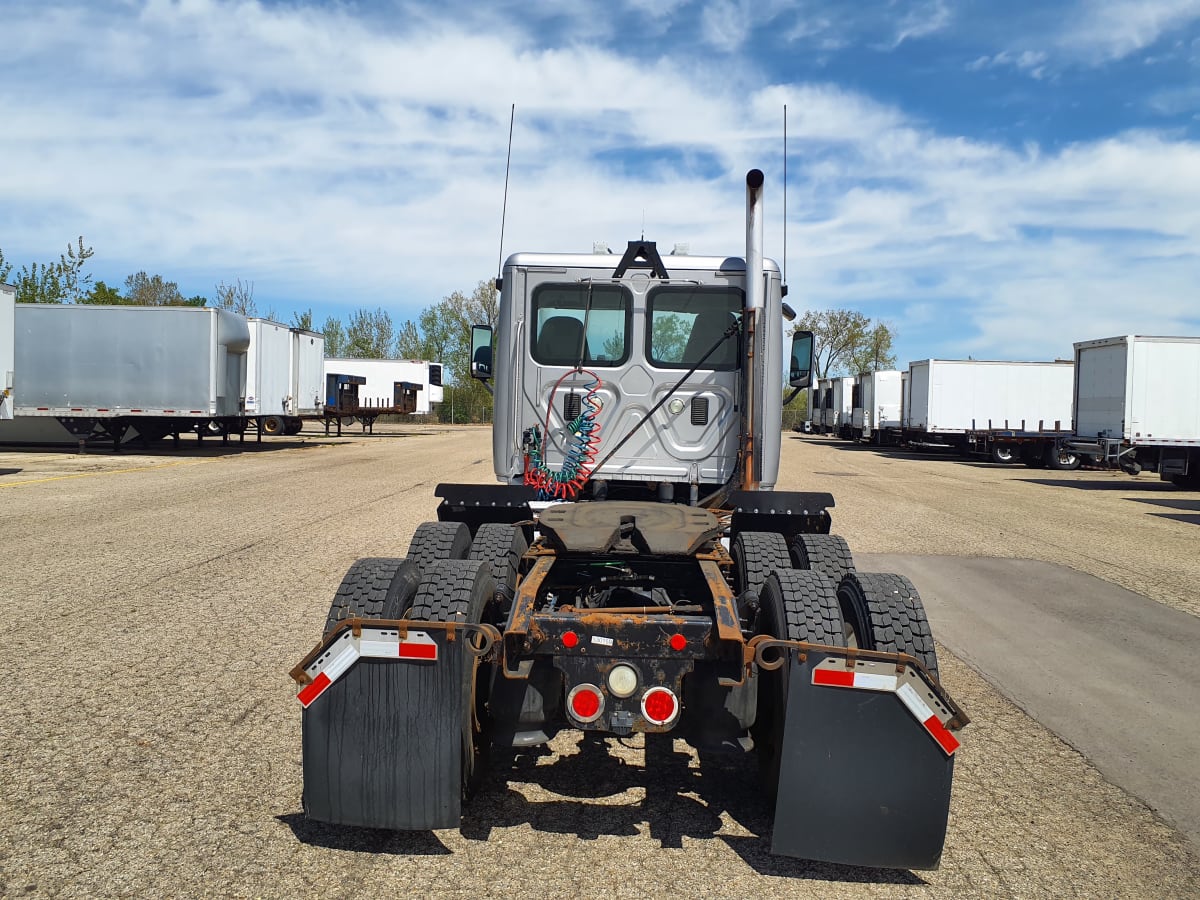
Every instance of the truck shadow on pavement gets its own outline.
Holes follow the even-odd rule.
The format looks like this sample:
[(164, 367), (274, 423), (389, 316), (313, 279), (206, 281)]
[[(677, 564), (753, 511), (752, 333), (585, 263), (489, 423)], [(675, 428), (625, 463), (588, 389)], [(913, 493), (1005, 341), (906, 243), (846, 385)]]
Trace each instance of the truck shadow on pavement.
[(1100, 481), (1085, 479), (1021, 478), (1016, 481), (1053, 487), (1062, 487), (1090, 491), (1123, 491), (1135, 493), (1152, 493), (1179, 494), (1179, 489), (1167, 482), (1158, 480), (1150, 481), (1136, 481), (1132, 477), (1121, 475), (1123, 477)]
[(1168, 509), (1180, 510), (1182, 512), (1172, 513), (1155, 512), (1147, 513), (1157, 517), (1196, 525), (1200, 525), (1200, 500), (1174, 499), (1126, 498), (1132, 502), (1141, 503)]
[[(797, 879), (852, 883), (923, 885), (928, 883), (908, 870), (862, 868), (774, 856), (770, 853), (771, 808), (759, 785), (753, 755), (701, 755), (699, 768), (692, 753), (676, 751), (670, 737), (657, 736), (646, 741), (645, 765), (621, 758), (639, 751), (618, 746), (617, 739), (581, 739), (576, 753), (561, 755), (544, 746), (515, 751), (495, 751), (482, 786), (463, 808), (460, 833), (469, 841), (489, 841), (494, 830), (528, 826), (537, 832), (594, 841), (604, 837), (638, 838), (645, 833), (665, 849), (683, 849), (683, 839), (723, 841), (757, 874)], [(301, 812), (276, 816), (302, 843), (340, 851), (415, 856), (444, 855), (452, 852), (433, 831), (403, 832), (331, 825), (308, 820)], [(732, 834), (722, 814), (732, 819), (739, 834)], [(548, 799), (529, 799), (544, 794)]]
[[(605, 739), (581, 739), (578, 753), (557, 758), (551, 765), (540, 762), (555, 755), (544, 747), (494, 757), (486, 785), (465, 809), (461, 829), (465, 838), (486, 841), (494, 828), (528, 824), (536, 831), (596, 840), (603, 836), (633, 837), (646, 833), (664, 849), (682, 849), (684, 839), (721, 840), (758, 874), (811, 880), (919, 885), (926, 882), (906, 870), (867, 869), (773, 856), (770, 851), (771, 808), (760, 787), (753, 755), (701, 754), (698, 768), (691, 753), (676, 751), (669, 736), (647, 736), (644, 766), (623, 760)], [(723, 812), (748, 834), (728, 834)], [(544, 791), (564, 799), (532, 800), (526, 794)], [(626, 802), (620, 795), (639, 788), (642, 797)], [(531, 786), (531, 792), (513, 786)]]

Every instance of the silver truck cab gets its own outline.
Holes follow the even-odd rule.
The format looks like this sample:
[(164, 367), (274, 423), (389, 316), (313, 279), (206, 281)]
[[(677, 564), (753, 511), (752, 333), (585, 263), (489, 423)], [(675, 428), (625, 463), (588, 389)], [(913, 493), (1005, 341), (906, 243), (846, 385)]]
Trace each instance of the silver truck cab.
[[(622, 495), (635, 486), (653, 485), (662, 498), (696, 502), (734, 479), (743, 445), (741, 400), (748, 366), (758, 366), (753, 441), (758, 489), (772, 490), (778, 474), (783, 372), (783, 326), (780, 269), (773, 261), (763, 260), (764, 307), (756, 343), (765, 350), (747, 355), (742, 322), (746, 301), (746, 264), (742, 258), (672, 255), (660, 258), (652, 242), (632, 242), (623, 258), (612, 254), (516, 253), (504, 265), (493, 363), (485, 374), (494, 374), (493, 462), (498, 481), (514, 485), (524, 481), (531, 429), (545, 432), (545, 463), (551, 468), (564, 465), (572, 437), (570, 427), (582, 410), (592, 409), (600, 431), (593, 443), (595, 468), (591, 473), (592, 487)], [(491, 337), (484, 328), (476, 337), (477, 347)]]

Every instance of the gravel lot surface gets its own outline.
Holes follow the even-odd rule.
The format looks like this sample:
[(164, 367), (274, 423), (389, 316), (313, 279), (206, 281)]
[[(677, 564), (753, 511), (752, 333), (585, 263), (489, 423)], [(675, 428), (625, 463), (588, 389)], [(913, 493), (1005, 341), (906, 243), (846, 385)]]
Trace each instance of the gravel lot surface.
[[(317, 639), (331, 595), (356, 557), (402, 555), (418, 522), (433, 518), (438, 481), (492, 481), (488, 429), (422, 427), (331, 440), (315, 434), (225, 450), (216, 445), (151, 455), (0, 452), (0, 542), (7, 616), (0, 629), (7, 688), (0, 697), (0, 891), (14, 895), (432, 895), (486, 897), (1104, 896), (1193, 897), (1200, 895), (1200, 861), (1191, 845), (943, 649), (943, 682), (973, 717), (958, 758), (949, 837), (939, 872), (850, 870), (769, 856), (769, 807), (757, 795), (752, 764), (735, 758), (702, 767), (682, 742), (588, 743), (564, 734), (547, 751), (500, 758), (459, 830), (401, 834), (310, 825), (300, 815), (299, 709), (287, 671)], [(835, 527), (857, 551), (1030, 557), (1073, 566), (1195, 615), (1198, 529), (1186, 516), (1200, 508), (1200, 495), (1105, 473), (1050, 473), (846, 449), (832, 441), (785, 437), (783, 488), (833, 491)]]

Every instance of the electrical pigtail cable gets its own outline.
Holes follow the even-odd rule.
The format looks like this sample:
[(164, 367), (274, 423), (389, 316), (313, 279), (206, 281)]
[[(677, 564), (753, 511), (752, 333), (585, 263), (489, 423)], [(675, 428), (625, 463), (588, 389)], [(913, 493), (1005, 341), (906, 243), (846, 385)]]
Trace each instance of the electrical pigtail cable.
[[(540, 499), (573, 500), (584, 486), (591, 474), (600, 441), (600, 427), (597, 417), (601, 407), (597, 392), (601, 385), (600, 376), (589, 370), (577, 368), (564, 374), (556, 383), (550, 395), (545, 421), (541, 427), (534, 425), (526, 435), (524, 484), (536, 488)], [(547, 464), (545, 435), (549, 435), (549, 420), (556, 394), (564, 379), (584, 373), (592, 378), (584, 387), (579, 413), (566, 427), (569, 434), (563, 453), (562, 466), (556, 471)]]

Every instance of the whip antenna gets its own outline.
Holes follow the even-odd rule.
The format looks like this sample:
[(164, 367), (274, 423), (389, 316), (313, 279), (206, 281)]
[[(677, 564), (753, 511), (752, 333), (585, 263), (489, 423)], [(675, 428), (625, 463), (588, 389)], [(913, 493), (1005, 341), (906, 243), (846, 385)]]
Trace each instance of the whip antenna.
[(785, 286), (787, 282), (787, 156), (787, 105), (784, 103), (783, 110), (783, 237), (782, 282)]
[(506, 168), (500, 237), (500, 248), (497, 271), (497, 287), (501, 282), (503, 259), (503, 244), (506, 219), (507, 199), (511, 161), (511, 155), (513, 135), (513, 128), (515, 120), (515, 103), (513, 103), (510, 112), (510, 127), (506, 163)]

